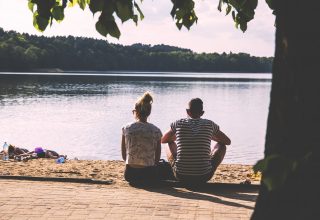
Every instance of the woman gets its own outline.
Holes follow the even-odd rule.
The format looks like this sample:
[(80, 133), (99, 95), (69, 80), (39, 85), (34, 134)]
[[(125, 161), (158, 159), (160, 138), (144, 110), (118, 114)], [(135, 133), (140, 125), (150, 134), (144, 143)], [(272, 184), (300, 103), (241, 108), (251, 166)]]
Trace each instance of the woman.
[(129, 182), (145, 182), (152, 181), (156, 179), (156, 172), (155, 165), (159, 162), (161, 153), (161, 140), (162, 134), (159, 128), (152, 124), (147, 122), (148, 117), (151, 112), (151, 107), (153, 99), (149, 92), (146, 92), (135, 104), (134, 110), (132, 111), (134, 116), (135, 120), (134, 122), (128, 124), (122, 128), (122, 142), (121, 146), (123, 159), (126, 163), (126, 166), (124, 174), (125, 179)]

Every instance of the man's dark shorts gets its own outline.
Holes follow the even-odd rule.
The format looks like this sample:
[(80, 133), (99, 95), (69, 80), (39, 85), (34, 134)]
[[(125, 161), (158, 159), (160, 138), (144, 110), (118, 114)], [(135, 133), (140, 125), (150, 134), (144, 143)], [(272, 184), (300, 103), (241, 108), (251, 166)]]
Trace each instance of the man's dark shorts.
[(180, 174), (176, 171), (176, 167), (175, 160), (173, 156), (171, 156), (168, 160), (172, 168), (172, 170), (176, 179), (183, 182), (193, 183), (194, 182), (198, 183), (201, 182), (206, 182), (210, 180), (212, 178), (217, 167), (215, 160), (212, 157), (211, 162), (212, 167), (211, 171), (206, 174), (202, 175), (195, 175), (197, 176), (191, 175), (184, 175)]

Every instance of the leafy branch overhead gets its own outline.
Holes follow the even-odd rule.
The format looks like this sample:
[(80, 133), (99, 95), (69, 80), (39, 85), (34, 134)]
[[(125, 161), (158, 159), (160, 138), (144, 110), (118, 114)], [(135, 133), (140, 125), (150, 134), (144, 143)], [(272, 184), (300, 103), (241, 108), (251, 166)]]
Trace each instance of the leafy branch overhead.
[[(228, 15), (231, 11), (231, 14), (237, 28), (240, 27), (240, 28), (244, 33), (247, 29), (247, 23), (253, 19), (255, 14), (255, 10), (257, 6), (258, 2), (258, 0), (219, 0), (218, 10), (221, 12), (222, 10), (222, 5), (225, 4), (226, 6), (226, 15)], [(271, 2), (271, 0), (268, 1)]]
[(171, 0), (173, 4), (173, 7), (171, 11), (171, 16), (175, 19), (176, 23), (176, 27), (177, 26), (179, 30), (184, 26), (188, 29), (195, 23), (193, 22), (197, 22), (198, 19), (195, 13), (194, 8), (195, 4), (193, 0)]
[(28, 4), (29, 8), (33, 13), (33, 23), (35, 28), (40, 31), (44, 31), (50, 23), (51, 26), (53, 21), (61, 22), (64, 18), (64, 12), (67, 7), (72, 7), (78, 5), (83, 11), (88, 5), (90, 10), (93, 14), (100, 13), (98, 20), (96, 24), (96, 29), (100, 34), (104, 36), (111, 35), (112, 37), (119, 38), (120, 36), (120, 31), (117, 24), (115, 20), (115, 15), (123, 22), (130, 20), (132, 20), (137, 24), (140, 17), (141, 21), (144, 17), (144, 16), (139, 6), (135, 0), (28, 0)]
[[(121, 34), (115, 17), (117, 17), (123, 22), (131, 20), (137, 24), (139, 19), (142, 20), (144, 17), (142, 10), (136, 0), (28, 0), (28, 6), (33, 14), (33, 24), (36, 29), (40, 31), (44, 31), (48, 25), (52, 26), (53, 20), (60, 22), (65, 18), (64, 13), (66, 8), (78, 5), (83, 10), (88, 6), (90, 10), (93, 14), (99, 13), (99, 17), (96, 25), (96, 29), (101, 35), (105, 36), (109, 35), (116, 38), (119, 38)], [(247, 23), (254, 18), (255, 10), (257, 6), (257, 0), (219, 0), (218, 10), (222, 11), (222, 5), (226, 5), (226, 14), (228, 15), (230, 11), (237, 28), (239, 27), (244, 32), (247, 28)], [(171, 0), (173, 6), (171, 12), (172, 19), (174, 19), (179, 30), (184, 26), (188, 29), (195, 23), (197, 22), (198, 18), (194, 10), (195, 4), (194, 0)], [(266, 0), (271, 8), (272, 0)]]

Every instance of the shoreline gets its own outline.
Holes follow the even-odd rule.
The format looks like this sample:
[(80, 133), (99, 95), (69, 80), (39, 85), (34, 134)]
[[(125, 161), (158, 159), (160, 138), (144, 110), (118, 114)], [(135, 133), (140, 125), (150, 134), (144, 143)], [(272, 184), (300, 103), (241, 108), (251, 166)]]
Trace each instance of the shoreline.
[[(78, 178), (93, 179), (103, 181), (107, 181), (112, 180), (111, 187), (127, 187), (130, 185), (124, 180), (123, 176), (125, 164), (123, 161), (117, 160), (66, 160), (66, 162), (62, 164), (57, 164), (54, 159), (44, 159), (35, 159), (24, 162), (19, 162), (11, 160), (8, 162), (0, 161), (0, 176), (21, 176), (57, 178)], [(230, 183), (234, 184), (249, 183), (256, 185), (260, 184), (260, 175), (255, 175), (252, 169), (253, 165), (229, 164), (221, 164), (218, 168), (213, 177), (208, 183)]]
[(20, 74), (29, 73), (103, 73), (107, 72), (111, 73), (128, 73), (137, 74), (142, 73), (140, 74), (156, 73), (165, 74), (180, 73), (184, 73), (191, 74), (189, 73), (209, 74), (215, 74), (219, 73), (226, 74), (224, 73), (237, 74), (244, 74), (242, 73), (249, 74), (272, 74), (272, 72), (268, 71), (265, 72), (261, 71), (256, 72), (236, 71), (184, 71), (172, 71), (150, 70), (76, 70), (78, 69), (72, 70), (67, 70), (59, 68), (45, 68), (41, 69), (33, 69), (22, 71), (24, 70), (6, 70), (4, 69), (0, 70), (0, 73), (22, 73)]
[[(115, 71), (93, 72), (74, 72), (68, 71), (70, 72), (0, 72), (0, 79), (7, 80), (12, 79), (16, 79), (35, 77), (39, 80), (42, 79), (50, 80), (57, 79), (77, 79), (98, 81), (111, 80), (122, 81), (120, 80), (141, 81), (149, 80), (156, 81), (199, 81), (222, 82), (259, 82), (270, 83), (272, 79), (270, 74), (256, 73), (221, 73), (220, 77), (218, 73), (205, 73), (185, 72), (185, 74), (181, 74), (180, 72), (129, 72)], [(229, 76), (225, 76), (222, 74), (229, 74)], [(256, 75), (256, 77), (252, 76)]]

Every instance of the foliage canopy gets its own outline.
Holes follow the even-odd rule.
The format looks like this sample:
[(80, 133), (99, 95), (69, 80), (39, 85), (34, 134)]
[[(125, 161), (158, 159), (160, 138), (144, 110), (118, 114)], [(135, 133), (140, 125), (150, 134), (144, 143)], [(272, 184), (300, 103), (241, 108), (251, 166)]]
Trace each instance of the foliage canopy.
[[(144, 16), (139, 4), (141, 4), (142, 0), (139, 3), (135, 0), (28, 0), (28, 6), (33, 14), (33, 24), (36, 29), (40, 31), (44, 31), (48, 25), (52, 25), (53, 21), (61, 22), (64, 18), (64, 12), (67, 7), (72, 7), (78, 5), (83, 10), (88, 6), (90, 10), (93, 14), (99, 13), (99, 17), (95, 26), (97, 31), (102, 35), (105, 36), (109, 35), (116, 38), (119, 38), (121, 34), (116, 21), (116, 17), (120, 19), (122, 23), (131, 20), (138, 25), (138, 20), (142, 20)], [(254, 18), (255, 12), (258, 2), (258, 0), (219, 0), (218, 9), (220, 12), (225, 7), (226, 15), (231, 14), (237, 28), (239, 27), (244, 32), (247, 28), (247, 23)], [(191, 26), (199, 20), (194, 9), (195, 7), (195, 0), (171, 0), (173, 6), (170, 14), (175, 21), (176, 25), (180, 30), (183, 26), (189, 30)], [(266, 0), (270, 7), (272, 8), (272, 0)]]

